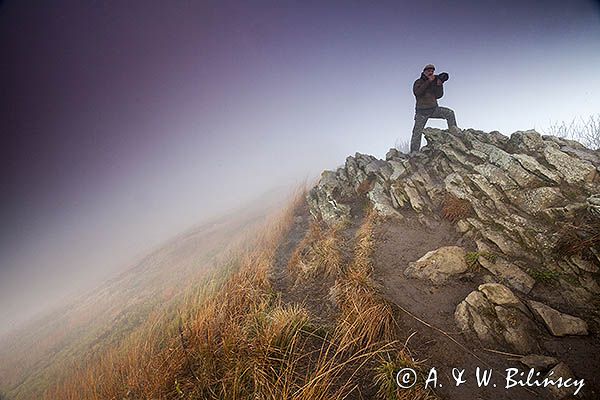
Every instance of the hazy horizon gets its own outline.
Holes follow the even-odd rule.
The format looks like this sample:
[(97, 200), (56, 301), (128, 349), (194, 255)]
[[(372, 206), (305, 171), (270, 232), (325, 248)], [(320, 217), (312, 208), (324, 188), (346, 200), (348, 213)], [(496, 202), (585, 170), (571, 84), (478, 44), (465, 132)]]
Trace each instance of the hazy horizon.
[[(270, 189), (311, 178), (344, 162), (345, 156), (360, 152), (383, 157), (389, 148), (410, 138), (414, 112), (412, 84), (428, 62), (451, 75), (439, 104), (455, 109), (459, 126), (509, 134), (517, 130), (544, 129), (551, 124), (600, 111), (600, 6), (594, 1), (528, 3), (520, 2), (385, 2), (258, 2), (239, 4), (235, 2), (91, 2), (87, 4), (65, 0), (49, 3), (22, 0), (0, 2), (1, 101), (0, 118), (4, 135), (0, 247), (0, 326), (16, 324), (72, 292), (98, 284), (156, 245), (209, 217), (237, 208)], [(429, 126), (445, 127), (442, 121), (430, 121)]]

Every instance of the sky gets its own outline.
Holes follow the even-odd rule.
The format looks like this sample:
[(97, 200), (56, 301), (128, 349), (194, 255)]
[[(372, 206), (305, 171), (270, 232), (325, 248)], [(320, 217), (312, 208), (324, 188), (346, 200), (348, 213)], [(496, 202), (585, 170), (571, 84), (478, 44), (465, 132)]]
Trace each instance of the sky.
[[(0, 163), (0, 326), (8, 327), (84, 288), (90, 288), (132, 264), (132, 260), (172, 236), (205, 219), (243, 205), (276, 186), (293, 185), (341, 165), (347, 156), (359, 152), (383, 157), (388, 149), (409, 139), (415, 113), (412, 85), (426, 63), (451, 75), (439, 104), (455, 110), (459, 127), (509, 133), (534, 128), (542, 131), (554, 123), (600, 112), (600, 4), (592, 1), (417, 1), (131, 1), (6, 1), (0, 2)], [(433, 120), (427, 126), (444, 127), (444, 121)]]

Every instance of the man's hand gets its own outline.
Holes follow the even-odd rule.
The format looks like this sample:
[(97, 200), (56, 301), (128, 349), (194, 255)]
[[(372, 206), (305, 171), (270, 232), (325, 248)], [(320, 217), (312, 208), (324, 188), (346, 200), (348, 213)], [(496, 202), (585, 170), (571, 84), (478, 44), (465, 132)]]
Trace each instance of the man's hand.
[(439, 79), (437, 79), (436, 83), (438, 86), (442, 86), (443, 82)]

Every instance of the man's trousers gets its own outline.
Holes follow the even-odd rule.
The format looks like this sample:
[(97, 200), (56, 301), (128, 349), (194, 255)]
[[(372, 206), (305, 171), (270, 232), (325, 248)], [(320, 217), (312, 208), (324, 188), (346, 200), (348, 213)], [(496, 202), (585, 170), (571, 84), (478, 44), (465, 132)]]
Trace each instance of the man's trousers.
[(411, 140), (410, 151), (414, 152), (420, 149), (422, 133), (429, 118), (442, 119), (446, 119), (449, 129), (457, 125), (454, 111), (448, 108), (439, 106), (431, 110), (418, 110), (415, 114), (414, 121), (415, 119)]

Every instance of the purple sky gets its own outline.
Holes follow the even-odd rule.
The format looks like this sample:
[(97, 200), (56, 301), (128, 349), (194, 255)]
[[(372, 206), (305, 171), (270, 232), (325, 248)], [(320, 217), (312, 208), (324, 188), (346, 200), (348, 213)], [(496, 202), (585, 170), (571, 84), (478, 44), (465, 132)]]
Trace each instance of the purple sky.
[[(431, 62), (451, 75), (440, 103), (456, 110), (459, 126), (509, 133), (600, 112), (600, 9), (596, 1), (431, 2), (365, 1), (326, 2), (123, 1), (17, 1), (0, 2), (0, 131), (2, 135), (0, 258), (0, 325), (26, 316), (66, 294), (106, 279), (152, 246), (209, 216), (240, 205), (272, 187), (316, 176), (323, 168), (334, 168), (356, 150), (382, 157), (391, 146), (409, 138), (413, 120), (414, 99), (410, 88), (424, 65)], [(429, 125), (444, 127), (439, 121)]]

